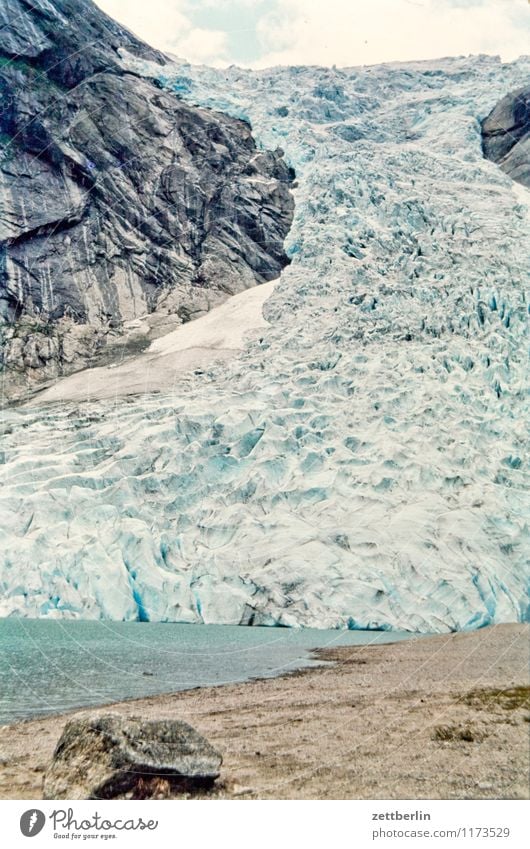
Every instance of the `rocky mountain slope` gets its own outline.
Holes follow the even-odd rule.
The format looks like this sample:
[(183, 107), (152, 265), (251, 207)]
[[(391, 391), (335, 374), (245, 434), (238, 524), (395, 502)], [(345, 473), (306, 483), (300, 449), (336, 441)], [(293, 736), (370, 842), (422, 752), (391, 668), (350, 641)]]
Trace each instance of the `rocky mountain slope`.
[(151, 314), (149, 334), (154, 335), (201, 314), (233, 293), (276, 277), (288, 261), (282, 244), (292, 221), (293, 201), (289, 190), (292, 174), (280, 153), (257, 149), (247, 122), (188, 105), (156, 81), (140, 78), (123, 64), (121, 53), (154, 61), (162, 72), (166, 60), (110, 19), (88, 0), (6, 0), (0, 8), (0, 308), (4, 389), (13, 392), (29, 383), (79, 368), (114, 343), (137, 349), (146, 340), (126, 323)]
[(530, 253), (530, 193), (483, 156), (481, 123), (506, 93), (523, 87), (530, 74), (528, 58), (506, 65), (491, 56), (361, 68), (281, 68), (255, 73), (234, 68), (223, 72), (181, 64), (163, 68), (151, 60), (128, 57), (128, 69), (179, 93), (191, 104), (218, 109), (250, 122), (261, 146), (282, 148), (298, 179), (294, 220), (285, 245), (291, 259), (264, 308), (269, 327), (261, 328), (249, 347), (230, 362), (188, 375), (159, 395), (8, 410), (3, 420), (0, 508), (0, 614), (440, 631), (527, 619), (530, 570), (528, 400), (528, 272)]
[(493, 161), (499, 164), (501, 168), (515, 180), (530, 188), (530, 87), (528, 85), (506, 95), (496, 106), (482, 123), (483, 147), (485, 155)]

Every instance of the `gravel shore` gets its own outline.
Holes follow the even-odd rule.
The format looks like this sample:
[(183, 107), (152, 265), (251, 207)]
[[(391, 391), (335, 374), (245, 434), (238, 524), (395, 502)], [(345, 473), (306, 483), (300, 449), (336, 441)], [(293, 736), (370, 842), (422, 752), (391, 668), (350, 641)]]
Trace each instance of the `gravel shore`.
[[(112, 705), (113, 712), (138, 714), (145, 718), (180, 718), (192, 724), (224, 754), (221, 783), (213, 795), (217, 798), (330, 799), (445, 799), (529, 799), (529, 671), (530, 625), (506, 624), (471, 632), (423, 638), (389, 645), (352, 647), (317, 652), (321, 659), (334, 663), (278, 678), (177, 693)], [(0, 799), (41, 798), (43, 774), (66, 720), (64, 715), (38, 719), (0, 728)], [(75, 715), (98, 712), (82, 710)]]

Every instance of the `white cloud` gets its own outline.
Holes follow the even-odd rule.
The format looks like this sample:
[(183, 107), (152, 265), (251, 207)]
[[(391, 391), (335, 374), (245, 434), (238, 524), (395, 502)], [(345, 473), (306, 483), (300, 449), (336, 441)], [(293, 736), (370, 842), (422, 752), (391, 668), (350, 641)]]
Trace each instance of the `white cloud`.
[(183, 11), (184, 3), (179, 0), (96, 0), (97, 4), (108, 14), (120, 22), (154, 47), (165, 49), (183, 34), (187, 34), (191, 28), (191, 24)]
[(217, 10), (222, 9), (233, 9), (236, 7), (250, 8), (257, 7), (263, 3), (263, 0), (183, 0), (189, 9), (199, 6), (205, 9), (213, 9)]
[(195, 28), (190, 30), (189, 34), (178, 41), (176, 47), (172, 49), (178, 55), (189, 60), (189, 61), (210, 64), (227, 64), (227, 38), (224, 32), (199, 28)]
[(193, 63), (227, 64), (226, 49), (227, 37), (223, 31), (194, 27), (186, 12), (190, 4), (185, 0), (95, 0), (102, 10), (121, 23), (152, 46), (183, 58)]
[(281, 12), (272, 11), (259, 22), (259, 33), (266, 52), (254, 63), (257, 68), (275, 64), (318, 64), (356, 65), (398, 60), (408, 60), (474, 53), (499, 53), (506, 60), (528, 52), (530, 30), (524, 26), (524, 19), (530, 23), (530, 8), (518, 0), (476, 0), (472, 4), (447, 0), (359, 0), (349, 3), (338, 0), (281, 0)]
[(203, 14), (200, 27), (193, 24), (194, 15), (214, 8), (233, 9), (232, 20), (242, 6), (256, 8), (256, 31), (262, 50), (251, 64), (255, 67), (283, 64), (357, 65), (399, 60), (409, 60), (475, 53), (495, 53), (508, 60), (528, 52), (530, 41), (530, 6), (523, 0), (270, 0), (268, 11), (259, 18), (263, 0), (96, 0), (101, 7), (152, 45), (192, 61), (225, 66), (236, 60), (229, 52), (234, 48), (237, 30), (205, 29)]

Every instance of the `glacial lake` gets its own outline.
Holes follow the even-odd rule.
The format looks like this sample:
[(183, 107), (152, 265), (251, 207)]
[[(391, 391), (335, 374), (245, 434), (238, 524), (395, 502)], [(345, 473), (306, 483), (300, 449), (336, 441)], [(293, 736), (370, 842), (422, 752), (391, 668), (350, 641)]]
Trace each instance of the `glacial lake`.
[(125, 622), (43, 620), (8, 618), (0, 620), (0, 724), (9, 724), (23, 719), (61, 712), (80, 707), (106, 704), (112, 702), (187, 689), (244, 681), (257, 677), (271, 677), (317, 663), (311, 655), (312, 648), (367, 645), (393, 642), (417, 636), (408, 632), (329, 630)]

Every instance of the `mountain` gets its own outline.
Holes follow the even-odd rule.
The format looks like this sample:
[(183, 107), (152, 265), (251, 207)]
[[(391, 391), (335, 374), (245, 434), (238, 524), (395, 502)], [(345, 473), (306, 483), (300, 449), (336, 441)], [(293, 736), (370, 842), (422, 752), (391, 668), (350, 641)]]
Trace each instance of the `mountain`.
[[(98, 358), (110, 358), (144, 347), (148, 339), (204, 313), (231, 294), (277, 277), (288, 261), (282, 244), (292, 222), (293, 204), (290, 188), (293, 174), (278, 151), (257, 150), (249, 124), (216, 112), (188, 105), (157, 80), (143, 79), (126, 67), (123, 55), (154, 61), (162, 74), (167, 60), (106, 16), (89, 0), (6, 0), (0, 8), (0, 310), (4, 393), (21, 394), (37, 381), (73, 371)], [(137, 319), (147, 317), (147, 333), (136, 330)]]
[(483, 145), (484, 152), (487, 157), (498, 164), (510, 176), (530, 189), (530, 86), (526, 85), (506, 95), (495, 107), (482, 123)]

